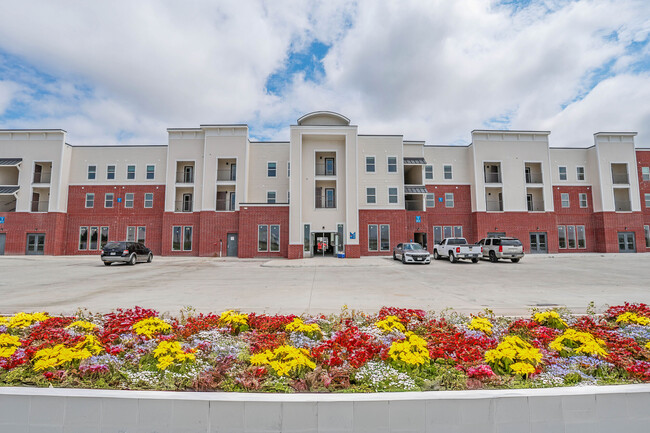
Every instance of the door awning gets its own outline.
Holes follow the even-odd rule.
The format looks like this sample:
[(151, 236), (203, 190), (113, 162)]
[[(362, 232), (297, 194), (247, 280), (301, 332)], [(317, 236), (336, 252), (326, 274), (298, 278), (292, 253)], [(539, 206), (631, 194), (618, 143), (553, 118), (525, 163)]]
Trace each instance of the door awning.
[(22, 161), (22, 158), (0, 158), (0, 166), (15, 166), (19, 165)]
[(424, 194), (428, 193), (427, 189), (423, 186), (405, 186), (404, 188), (404, 192), (410, 194)]
[(424, 165), (427, 163), (426, 162), (424, 158), (420, 158), (404, 157), (404, 164), (415, 165)]
[(19, 190), (19, 186), (0, 186), (0, 194), (3, 195), (8, 195), (13, 194)]

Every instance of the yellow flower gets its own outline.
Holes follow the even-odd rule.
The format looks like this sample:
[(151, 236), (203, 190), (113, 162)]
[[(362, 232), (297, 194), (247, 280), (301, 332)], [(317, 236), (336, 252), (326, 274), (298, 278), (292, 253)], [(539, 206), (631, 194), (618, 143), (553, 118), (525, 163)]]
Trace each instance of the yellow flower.
[(531, 364), (524, 362), (519, 362), (512, 364), (510, 367), (511, 369), (515, 374), (526, 375), (526, 376), (535, 372), (535, 366), (534, 368)]
[(71, 325), (66, 326), (66, 329), (76, 328), (76, 329), (88, 332), (91, 332), (98, 326), (88, 321), (78, 320), (80, 321), (75, 321), (70, 324)]
[(387, 333), (396, 330), (401, 332), (405, 332), (406, 328), (396, 316), (387, 316), (382, 320), (376, 322), (375, 324), (378, 328)]
[(160, 370), (164, 370), (173, 364), (177, 362), (181, 363), (186, 361), (193, 362), (196, 358), (194, 354), (186, 352), (183, 350), (179, 342), (173, 341), (161, 341), (154, 351), (154, 356), (158, 362), (156, 367)]
[[(537, 365), (542, 359), (542, 354), (538, 349), (517, 336), (506, 336), (500, 344), (495, 349), (489, 350), (485, 353), (485, 360), (496, 372), (503, 373), (528, 374), (534, 372)], [(522, 364), (530, 366), (525, 368)]]
[(86, 359), (101, 352), (102, 346), (95, 337), (91, 335), (87, 335), (84, 339), (72, 347), (68, 347), (63, 344), (58, 344), (53, 347), (42, 349), (36, 352), (33, 358), (35, 371), (40, 371), (69, 363), (73, 361)]
[(646, 349), (650, 350), (650, 341), (646, 343), (645, 346)]
[(248, 315), (241, 313), (236, 313), (232, 310), (224, 311), (220, 316), (220, 322), (223, 324), (229, 325), (235, 330), (241, 330), (242, 327), (248, 327)]
[[(606, 357), (608, 352), (604, 349), (605, 343), (602, 339), (597, 339), (591, 333), (577, 331), (573, 329), (568, 329), (549, 344), (549, 348), (555, 351), (560, 352), (572, 353)], [(575, 348), (571, 347), (573, 346), (578, 346)]]
[(133, 330), (139, 335), (143, 335), (150, 338), (157, 334), (161, 334), (168, 333), (172, 329), (171, 325), (156, 317), (151, 317), (139, 321), (132, 326)]
[(491, 322), (487, 318), (479, 317), (473, 317), (468, 327), (473, 330), (482, 331), (487, 335), (491, 335), (493, 326)]
[(37, 322), (43, 321), (50, 318), (47, 314), (38, 312), (32, 314), (21, 312), (19, 312), (10, 319), (8, 326), (10, 328), (23, 328), (28, 327)]
[(404, 340), (396, 341), (393, 342), (389, 350), (389, 355), (392, 360), (404, 362), (409, 365), (422, 365), (430, 360), (430, 355), (428, 350), (426, 341), (412, 332), (407, 332)]
[(285, 329), (290, 332), (298, 332), (303, 333), (309, 335), (322, 334), (320, 327), (316, 323), (312, 324), (306, 324), (299, 318), (295, 318), (291, 323), (287, 324)]
[(268, 350), (262, 353), (253, 355), (249, 358), (252, 365), (268, 365), (280, 376), (288, 376), (293, 373), (297, 374), (308, 369), (313, 370), (316, 366), (309, 356), (309, 350), (298, 348), (288, 345), (284, 345), (272, 350)]
[(560, 316), (556, 311), (548, 311), (534, 314), (534, 321), (545, 326), (558, 329), (563, 329), (568, 327), (568, 325)]
[(4, 326), (9, 324), (9, 318), (4, 316), (0, 316), (0, 326)]
[(21, 344), (18, 337), (12, 336), (3, 332), (0, 336), (0, 357), (8, 358), (12, 356), (17, 349)]
[(650, 325), (650, 318), (644, 316), (640, 316), (635, 313), (631, 312), (625, 312), (617, 317), (616, 322), (639, 324), (638, 325), (646, 326)]

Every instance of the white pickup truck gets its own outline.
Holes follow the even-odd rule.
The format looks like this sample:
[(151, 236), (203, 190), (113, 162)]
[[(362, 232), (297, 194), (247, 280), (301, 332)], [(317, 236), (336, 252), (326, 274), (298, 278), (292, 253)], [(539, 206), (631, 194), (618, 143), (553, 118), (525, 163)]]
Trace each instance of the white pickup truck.
[(450, 262), (454, 263), (461, 259), (470, 259), (473, 263), (477, 263), (482, 253), (481, 246), (468, 244), (465, 238), (446, 238), (441, 241), (440, 244), (435, 244), (433, 253), (434, 259), (439, 260), (442, 258), (448, 258)]

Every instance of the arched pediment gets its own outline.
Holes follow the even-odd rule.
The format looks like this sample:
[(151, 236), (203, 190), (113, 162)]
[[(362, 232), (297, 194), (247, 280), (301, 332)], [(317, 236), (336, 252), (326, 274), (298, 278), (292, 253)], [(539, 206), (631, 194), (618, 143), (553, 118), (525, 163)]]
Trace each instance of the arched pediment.
[(316, 112), (312, 112), (305, 115), (298, 119), (297, 123), (301, 126), (311, 125), (312, 126), (349, 126), (350, 120), (346, 117), (338, 113), (327, 111), (318, 111)]

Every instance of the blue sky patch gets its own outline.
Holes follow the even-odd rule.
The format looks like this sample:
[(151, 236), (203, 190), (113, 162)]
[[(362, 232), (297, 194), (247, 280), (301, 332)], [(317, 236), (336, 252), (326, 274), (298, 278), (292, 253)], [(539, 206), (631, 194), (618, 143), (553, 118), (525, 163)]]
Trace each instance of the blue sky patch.
[(287, 59), (281, 69), (269, 76), (266, 82), (266, 86), (267, 93), (280, 96), (296, 74), (303, 73), (306, 81), (319, 82), (325, 74), (322, 60), (326, 55), (331, 46), (318, 41), (313, 41), (305, 50), (297, 51), (290, 51)]

